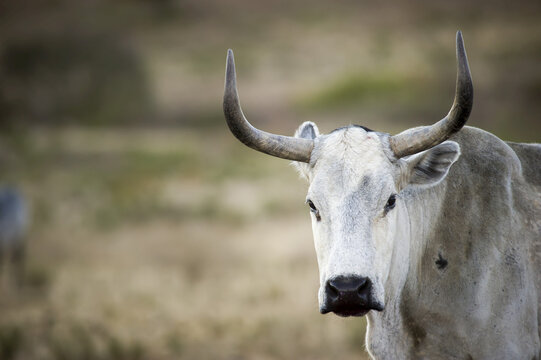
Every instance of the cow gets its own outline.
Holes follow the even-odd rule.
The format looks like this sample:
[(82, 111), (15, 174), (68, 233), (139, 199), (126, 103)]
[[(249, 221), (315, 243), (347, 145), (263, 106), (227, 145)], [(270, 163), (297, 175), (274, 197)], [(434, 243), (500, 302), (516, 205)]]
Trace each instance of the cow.
[[(18, 285), (22, 282), (23, 269), (24, 265), (25, 241), (29, 224), (29, 215), (26, 200), (20, 191), (14, 187), (7, 186), (0, 188), (0, 270), (7, 270), (9, 267), (10, 262), (13, 268), (13, 277)], [(4, 277), (4, 282), (8, 280)]]
[(457, 76), (454, 102), (448, 114), (433, 125), (412, 128), (395, 135), (370, 130), (366, 127), (350, 125), (322, 135), (313, 122), (304, 122), (292, 137), (268, 133), (251, 126), (242, 112), (238, 96), (233, 52), (228, 50), (223, 108), (227, 123), (234, 136), (247, 146), (267, 154), (292, 161), (309, 184), (306, 200), (310, 213), (320, 276), (319, 309), (322, 314), (332, 312), (341, 316), (367, 316), (366, 348), (373, 359), (540, 359), (541, 211), (541, 145), (506, 142), (486, 131), (465, 125), (473, 106), (473, 86), (461, 31), (456, 34)]

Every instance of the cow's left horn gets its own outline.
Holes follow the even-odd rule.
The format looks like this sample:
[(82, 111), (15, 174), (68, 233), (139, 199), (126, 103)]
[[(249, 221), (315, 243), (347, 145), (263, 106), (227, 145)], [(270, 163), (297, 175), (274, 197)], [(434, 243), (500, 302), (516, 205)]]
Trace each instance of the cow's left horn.
[(473, 103), (473, 86), (466, 53), (464, 46), (461, 32), (458, 31), (456, 37), (457, 75), (455, 95), (454, 102), (450, 111), (447, 116), (435, 124), (431, 126), (416, 128), (407, 130), (390, 138), (390, 146), (397, 158), (417, 153), (432, 147), (444, 141), (463, 127), (469, 117)]
[(286, 159), (303, 162), (309, 162), (311, 153), (313, 146), (313, 140), (308, 139), (277, 135), (265, 132), (255, 128), (247, 121), (241, 109), (236, 86), (236, 74), (233, 54), (232, 50), (228, 50), (226, 70), (225, 88), (223, 104), (224, 113), (228, 126), (237, 139), (246, 145), (254, 149), (270, 155)]

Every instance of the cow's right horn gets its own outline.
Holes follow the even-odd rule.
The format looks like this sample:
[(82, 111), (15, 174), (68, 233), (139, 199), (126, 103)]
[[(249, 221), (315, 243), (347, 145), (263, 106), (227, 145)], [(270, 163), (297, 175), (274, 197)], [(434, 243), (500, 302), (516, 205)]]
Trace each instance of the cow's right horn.
[(254, 149), (270, 155), (286, 159), (303, 162), (309, 162), (313, 145), (313, 140), (308, 139), (277, 135), (262, 131), (252, 126), (246, 119), (241, 109), (236, 86), (236, 74), (233, 54), (232, 50), (228, 50), (226, 69), (225, 89), (224, 93), (223, 106), (224, 113), (228, 126), (237, 139), (246, 145)]
[(462, 128), (466, 122), (470, 114), (473, 103), (473, 86), (466, 53), (464, 46), (461, 32), (458, 31), (456, 37), (457, 75), (455, 95), (454, 102), (450, 111), (447, 116), (435, 124), (431, 126), (416, 128), (407, 130), (390, 138), (390, 146), (396, 157), (399, 158), (417, 153), (439, 144), (447, 139)]

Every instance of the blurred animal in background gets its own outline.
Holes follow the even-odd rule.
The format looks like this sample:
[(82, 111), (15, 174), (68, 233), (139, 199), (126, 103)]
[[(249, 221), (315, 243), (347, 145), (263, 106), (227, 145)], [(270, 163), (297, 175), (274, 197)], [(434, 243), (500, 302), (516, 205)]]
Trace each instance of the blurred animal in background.
[(224, 102), (224, 113), (230, 129), (241, 142), (261, 152), (291, 160), (309, 183), (307, 201), (311, 214), (313, 232), (320, 273), (319, 305), (321, 313), (333, 312), (341, 316), (368, 316), (366, 342), (368, 351), (374, 359), (541, 359), (541, 145), (505, 142), (485, 131), (465, 125), (473, 105), (473, 86), (461, 32), (456, 39), (458, 67), (455, 98), (449, 114), (433, 125), (409, 129), (396, 135), (373, 131), (361, 126), (347, 126), (322, 135), (313, 122), (304, 122), (293, 137), (270, 134), (254, 128), (243, 115), (238, 98), (233, 53), (228, 53)]
[(29, 219), (28, 205), (22, 193), (14, 187), (0, 187), (0, 269), (3, 283), (15, 281), (16, 284), (21, 285), (23, 278), (26, 239), (30, 220)]

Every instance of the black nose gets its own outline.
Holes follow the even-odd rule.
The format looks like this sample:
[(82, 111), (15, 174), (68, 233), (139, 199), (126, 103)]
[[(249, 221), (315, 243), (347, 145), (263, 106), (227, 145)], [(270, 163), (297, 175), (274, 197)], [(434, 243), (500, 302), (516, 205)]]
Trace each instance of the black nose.
[(360, 316), (365, 315), (370, 309), (381, 310), (384, 308), (379, 304), (375, 303), (372, 297), (372, 283), (369, 278), (353, 275), (347, 276), (340, 276), (332, 278), (326, 282), (325, 291), (325, 302), (322, 307), (321, 312), (326, 313), (331, 311), (343, 316)]
[(367, 300), (367, 297), (371, 288), (369, 278), (356, 276), (340, 276), (327, 281), (326, 288), (326, 293), (328, 297), (334, 301), (358, 301)]

